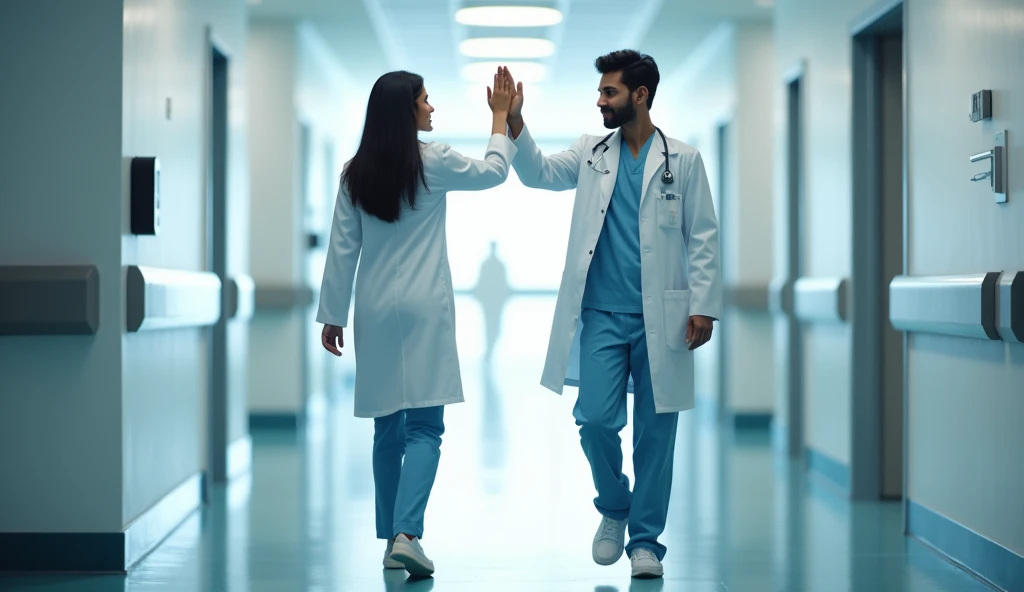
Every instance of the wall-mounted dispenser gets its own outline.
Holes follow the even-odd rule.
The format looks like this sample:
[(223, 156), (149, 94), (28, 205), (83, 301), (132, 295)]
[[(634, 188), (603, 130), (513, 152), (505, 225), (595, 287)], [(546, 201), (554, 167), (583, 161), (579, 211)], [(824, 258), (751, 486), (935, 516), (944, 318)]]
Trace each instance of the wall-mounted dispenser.
[(982, 90), (972, 95), (971, 104), (970, 121), (977, 122), (982, 120), (991, 119), (992, 115), (992, 94), (991, 90)]
[(138, 235), (157, 235), (159, 228), (160, 190), (160, 166), (159, 159), (155, 157), (134, 157), (131, 162), (130, 201), (130, 211), (131, 233)]

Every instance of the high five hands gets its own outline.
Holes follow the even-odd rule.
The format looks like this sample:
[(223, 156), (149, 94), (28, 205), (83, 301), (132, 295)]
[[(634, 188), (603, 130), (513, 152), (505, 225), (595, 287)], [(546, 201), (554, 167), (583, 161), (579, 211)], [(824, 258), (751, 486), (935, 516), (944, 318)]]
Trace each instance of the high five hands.
[(505, 112), (510, 119), (521, 117), (523, 102), (523, 89), (522, 82), (516, 84), (507, 67), (498, 67), (498, 69), (494, 77), (493, 87), (487, 87), (488, 104), (492, 112)]
[(487, 87), (487, 96), (489, 106), (492, 112), (496, 114), (503, 113), (507, 115), (509, 111), (514, 90), (510, 77), (507, 76), (505, 67), (498, 67), (497, 71), (494, 76), (493, 87)]

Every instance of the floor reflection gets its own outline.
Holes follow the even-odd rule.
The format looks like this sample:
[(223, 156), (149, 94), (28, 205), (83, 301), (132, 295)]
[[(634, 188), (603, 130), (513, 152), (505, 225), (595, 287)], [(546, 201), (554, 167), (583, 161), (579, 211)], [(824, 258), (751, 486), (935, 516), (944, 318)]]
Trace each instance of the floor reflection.
[[(424, 546), (438, 567), (435, 578), (413, 581), (404, 572), (381, 569), (383, 544), (373, 538), (372, 422), (353, 418), (351, 397), (341, 392), (301, 433), (254, 432), (254, 465), (251, 477), (216, 493), (209, 508), (191, 518), (127, 576), (0, 577), (0, 590), (44, 592), (180, 592), (419, 591), (612, 592), (848, 591), (975, 592), (989, 589), (901, 534), (900, 504), (848, 503), (805, 477), (803, 470), (774, 456), (767, 433), (724, 431), (692, 412), (681, 416), (669, 522), (663, 540), (668, 547), (664, 580), (632, 580), (626, 558), (610, 568), (593, 564), (589, 549), (598, 518), (591, 502), (594, 492), (571, 413), (575, 392), (569, 388), (561, 398), (538, 386), (553, 304), (551, 297), (513, 298), (507, 302), (495, 357), (487, 360), (483, 314), (471, 297), (458, 298), (458, 335), (467, 403), (448, 408), (440, 469), (427, 513)], [(632, 475), (629, 427), (625, 432), (626, 472)]]

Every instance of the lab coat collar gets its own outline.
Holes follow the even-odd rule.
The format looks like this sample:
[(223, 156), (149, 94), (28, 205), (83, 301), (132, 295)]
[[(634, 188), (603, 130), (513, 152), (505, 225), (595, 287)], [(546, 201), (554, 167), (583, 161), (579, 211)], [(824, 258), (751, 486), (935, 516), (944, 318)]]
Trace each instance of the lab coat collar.
[[(601, 176), (600, 185), (602, 197), (606, 200), (610, 199), (615, 187), (619, 165), (619, 160), (621, 149), (621, 128), (618, 128), (606, 141), (608, 149), (598, 167), (605, 166), (610, 172)], [(600, 147), (597, 152), (600, 153)]]
[[(676, 147), (666, 134), (667, 146), (662, 143), (661, 135), (655, 130), (653, 134), (652, 142), (646, 157), (641, 194), (641, 205), (645, 199), (652, 181), (655, 177), (659, 178), (664, 166), (666, 148), (669, 155), (678, 154)], [(608, 199), (612, 195), (615, 185), (621, 152), (622, 136), (621, 128), (619, 128), (608, 138), (607, 143), (609, 148), (601, 162), (610, 170), (610, 174), (602, 175), (600, 186), (602, 195)], [(678, 179), (677, 172), (673, 171)]]

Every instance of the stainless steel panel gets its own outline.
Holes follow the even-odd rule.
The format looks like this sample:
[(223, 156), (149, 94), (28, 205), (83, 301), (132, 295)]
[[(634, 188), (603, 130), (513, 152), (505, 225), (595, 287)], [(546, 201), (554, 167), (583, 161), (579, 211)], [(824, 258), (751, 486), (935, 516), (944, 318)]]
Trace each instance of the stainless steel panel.
[(0, 335), (70, 335), (95, 334), (99, 327), (99, 273), (97, 267), (90, 265), (25, 265), (21, 266), (0, 266)]
[(141, 266), (129, 266), (127, 270), (126, 287), (127, 331), (132, 332), (161, 329), (208, 326), (217, 322), (221, 314), (221, 283), (217, 275), (212, 273)]
[(759, 311), (769, 311), (769, 285), (766, 284), (762, 285), (752, 284), (742, 285), (727, 286), (726, 290), (725, 299), (728, 305), (742, 310)]
[(805, 322), (834, 323), (841, 323), (847, 320), (848, 281), (844, 278), (799, 278), (794, 285), (794, 314), (801, 321)]
[(277, 310), (303, 307), (312, 304), (314, 297), (312, 288), (300, 285), (289, 286), (257, 285), (255, 289), (255, 310)]
[(899, 331), (938, 334), (992, 340), (999, 339), (995, 321), (996, 303), (996, 289), (1000, 273), (991, 272), (953, 276), (931, 276), (925, 277), (897, 276), (890, 284), (890, 305), (889, 316), (892, 326)]

